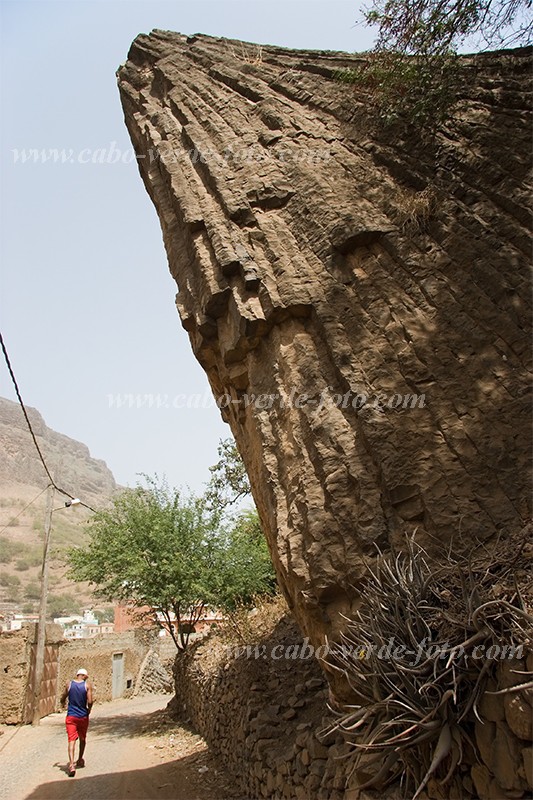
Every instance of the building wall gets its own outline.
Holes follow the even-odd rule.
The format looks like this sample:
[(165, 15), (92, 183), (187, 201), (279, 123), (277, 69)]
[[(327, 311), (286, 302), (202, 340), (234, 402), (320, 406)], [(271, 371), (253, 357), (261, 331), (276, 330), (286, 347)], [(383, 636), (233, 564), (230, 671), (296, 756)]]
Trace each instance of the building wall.
[[(32, 624), (17, 630), (0, 632), (0, 724), (20, 724), (23, 719), (24, 708), (29, 677), (32, 645), (36, 640), (36, 625)], [(46, 638), (47, 644), (62, 642), (62, 632), (59, 626), (48, 624), (46, 628)]]
[[(116, 633), (141, 628), (149, 629), (155, 627), (151, 618), (140, 619), (138, 615), (150, 611), (148, 606), (136, 609), (129, 605), (125, 604), (120, 604), (114, 607), (114, 630)], [(201, 617), (195, 624), (195, 633), (205, 633), (209, 631), (213, 625), (222, 623), (224, 619), (222, 612), (212, 610), (208, 608), (204, 612)], [(184, 617), (181, 621), (185, 624), (190, 624), (190, 617)], [(169, 635), (168, 630), (165, 625), (162, 629)], [(174, 620), (174, 628), (177, 629), (177, 624)], [(172, 613), (171, 618), (175, 617)]]
[(155, 628), (154, 622), (150, 619), (143, 620), (139, 619), (139, 614), (150, 610), (148, 606), (135, 609), (131, 606), (126, 604), (120, 604), (114, 607), (114, 629), (115, 633), (120, 633), (141, 628), (146, 629)]
[(0, 723), (9, 724), (15, 724), (20, 723), (24, 702), (29, 669), (29, 647), (27, 630), (18, 630), (0, 633)]
[(157, 639), (150, 632), (139, 630), (107, 635), (103, 637), (96, 637), (89, 639), (69, 640), (61, 648), (58, 688), (58, 699), (67, 681), (75, 677), (77, 669), (84, 667), (88, 672), (95, 691), (95, 703), (112, 700), (113, 656), (122, 652), (124, 659), (124, 688), (122, 697), (132, 696), (139, 669), (150, 647), (152, 640)]
[[(64, 640), (60, 626), (47, 625), (47, 643), (59, 643), (59, 667), (56, 691), (56, 709), (60, 710), (59, 700), (67, 681), (74, 678), (78, 669), (85, 668), (94, 687), (96, 703), (112, 700), (113, 670), (113, 656), (122, 652), (124, 661), (124, 680), (122, 697), (132, 696), (140, 668), (151, 648), (158, 654), (162, 646), (156, 631), (139, 629), (117, 634), (100, 635), (89, 639)], [(35, 625), (14, 631), (0, 632), (0, 724), (20, 724), (24, 718), (24, 707), (29, 677), (31, 647), (35, 639)], [(165, 660), (170, 658), (175, 648), (169, 653), (164, 653)]]

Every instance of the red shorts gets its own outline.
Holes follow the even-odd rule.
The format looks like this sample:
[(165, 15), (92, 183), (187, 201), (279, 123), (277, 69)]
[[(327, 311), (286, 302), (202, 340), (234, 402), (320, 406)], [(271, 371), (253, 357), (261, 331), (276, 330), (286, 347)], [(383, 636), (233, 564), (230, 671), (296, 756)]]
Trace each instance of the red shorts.
[(89, 717), (83, 717), (67, 716), (65, 721), (68, 738), (68, 741), (76, 741), (79, 737), (82, 741), (86, 739), (87, 731), (89, 723)]

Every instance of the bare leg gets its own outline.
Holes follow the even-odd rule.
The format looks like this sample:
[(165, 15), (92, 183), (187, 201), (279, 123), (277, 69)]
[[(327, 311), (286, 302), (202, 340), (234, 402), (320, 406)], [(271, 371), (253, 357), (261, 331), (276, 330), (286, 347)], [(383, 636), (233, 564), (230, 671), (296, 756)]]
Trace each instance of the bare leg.
[(78, 763), (82, 761), (86, 745), (86, 739), (79, 738), (79, 752)]
[(69, 767), (69, 769), (73, 769), (74, 768), (75, 760), (75, 754), (76, 740), (72, 741), (69, 741), (68, 744)]

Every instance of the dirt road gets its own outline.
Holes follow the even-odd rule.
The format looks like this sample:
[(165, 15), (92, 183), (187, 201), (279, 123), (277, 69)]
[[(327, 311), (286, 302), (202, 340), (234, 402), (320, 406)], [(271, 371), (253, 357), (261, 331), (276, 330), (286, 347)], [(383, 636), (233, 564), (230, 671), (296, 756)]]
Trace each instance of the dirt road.
[(63, 713), (50, 715), (42, 720), (39, 727), (24, 726), (7, 730), (0, 738), (0, 800), (243, 800), (232, 789), (228, 778), (209, 752), (205, 743), (200, 737), (177, 724), (164, 711), (170, 695), (150, 696), (95, 705), (91, 717), (86, 750), (86, 768), (78, 769), (74, 779), (66, 775), (67, 743)]

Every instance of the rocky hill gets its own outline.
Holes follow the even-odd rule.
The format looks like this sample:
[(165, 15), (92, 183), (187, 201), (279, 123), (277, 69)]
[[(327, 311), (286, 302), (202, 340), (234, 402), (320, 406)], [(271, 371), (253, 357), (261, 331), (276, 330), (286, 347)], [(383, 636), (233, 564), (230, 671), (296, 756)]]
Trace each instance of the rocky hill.
[[(36, 608), (39, 594), (39, 576), (48, 479), (33, 442), (19, 404), (0, 397), (0, 603), (5, 609), (31, 611)], [(94, 508), (100, 508), (109, 500), (116, 488), (114, 477), (103, 461), (92, 458), (86, 445), (50, 429), (36, 409), (28, 408), (28, 414), (40, 448), (57, 484)], [(94, 601), (87, 586), (74, 584), (65, 577), (64, 553), (66, 548), (76, 543), (90, 513), (82, 507), (61, 510), (63, 498), (56, 494), (55, 506), (60, 510), (53, 516), (52, 555), (49, 605), (52, 613), (73, 612), (78, 606), (93, 605)]]
[(280, 581), (300, 624), (316, 644), (334, 633), (359, 602), (365, 559), (379, 548), (398, 546), (415, 529), (423, 545), (465, 546), (519, 529), (530, 516), (529, 472), (530, 286), (531, 50), (490, 53), (461, 59), (464, 87), (447, 123), (429, 136), (413, 128), (377, 131), (367, 113), (365, 94), (334, 79), (339, 69), (357, 67), (362, 58), (342, 53), (297, 51), (155, 30), (136, 39), (118, 76), (123, 109), (143, 180), (159, 214), (171, 272), (178, 284), (177, 306), (194, 351), (205, 371), (242, 454)]
[[(339, 82), (339, 70), (357, 71), (365, 57), (342, 53), (298, 51), (203, 36), (154, 31), (137, 37), (117, 75), (123, 108), (142, 178), (159, 215), (182, 323), (241, 451), (281, 587), (300, 627), (315, 648), (339, 640), (351, 624), (356, 626), (355, 644), (390, 640), (375, 633), (378, 616), (368, 609), (383, 588), (377, 579), (370, 593), (368, 564), (377, 552), (405, 552), (394, 564), (410, 563), (395, 584), (381, 604), (385, 624), (396, 621), (395, 636), (408, 650), (430, 632), (437, 642), (448, 639), (451, 618), (456, 642), (470, 643), (493, 630), (484, 615), (514, 614), (513, 622), (498, 628), (498, 647), (521, 633), (526, 580), (516, 561), (527, 542), (526, 523), (530, 520), (531, 380), (531, 49), (460, 57), (461, 88), (447, 120), (429, 132), (406, 122), (386, 130), (375, 127), (364, 86)], [(526, 674), (526, 658), (498, 667), (479, 660), (467, 683), (454, 651), (446, 667), (427, 667), (422, 688), (407, 662), (393, 674), (394, 659), (369, 665), (360, 655), (326, 669), (334, 703), (344, 704), (347, 736), (373, 749), (381, 739), (390, 749), (379, 758), (364, 751), (351, 770), (359, 785), (382, 787), (390, 772), (402, 779), (407, 796), (419, 795), (438, 764), (438, 788), (428, 788), (429, 797), (524, 797), (529, 790), (531, 705), (510, 683), (504, 666), (518, 676)], [(452, 582), (435, 595), (438, 613), (415, 625), (410, 609), (433, 609), (433, 602), (414, 594), (416, 551), (406, 545), (414, 536), (432, 562), (432, 576), (462, 557)], [(314, 795), (326, 759), (306, 753), (297, 774), (315, 773), (314, 783), (295, 789), (271, 771), (262, 796), (335, 797), (327, 786)], [(273, 748), (244, 724), (231, 741), (244, 773), (258, 757), (257, 779)], [(383, 703), (358, 717), (352, 710), (370, 691), (375, 702), (379, 684)], [(402, 730), (394, 708), (417, 709), (421, 722)], [(485, 722), (474, 715), (482, 681), (487, 688)], [(280, 710), (267, 697), (262, 719), (278, 723)], [(465, 623), (446, 605), (464, 595)], [(233, 719), (237, 711), (214, 702), (218, 719)], [(506, 692), (505, 707), (492, 705), (488, 691)], [(456, 768), (474, 739), (478, 750)], [(406, 743), (411, 734), (419, 745), (410, 752)], [(409, 600), (399, 593), (399, 585), (410, 587)], [(505, 558), (496, 555), (499, 543), (507, 547)], [(436, 581), (424, 578), (421, 592)]]

